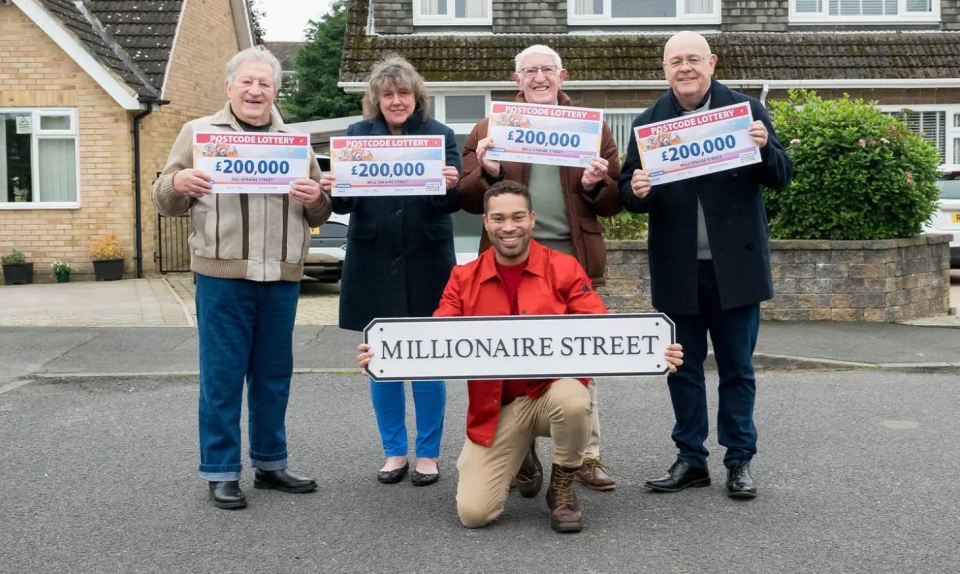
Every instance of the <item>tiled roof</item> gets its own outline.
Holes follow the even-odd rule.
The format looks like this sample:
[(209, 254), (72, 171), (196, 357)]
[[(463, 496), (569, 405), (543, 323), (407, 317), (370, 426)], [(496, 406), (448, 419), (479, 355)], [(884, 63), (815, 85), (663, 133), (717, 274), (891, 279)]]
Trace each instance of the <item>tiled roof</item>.
[(183, 5), (183, 0), (126, 1), (85, 0), (84, 4), (89, 12), (104, 29), (102, 34), (75, 3), (69, 0), (40, 0), (44, 7), (73, 33), (94, 57), (121, 78), (141, 95), (159, 95), (161, 89), (179, 18)]
[[(598, 35), (575, 34), (569, 35), (417, 35), (365, 36), (368, 2), (355, 0), (351, 5), (340, 74), (341, 82), (363, 82), (374, 62), (388, 53), (395, 52), (408, 58), (428, 82), (508, 81), (515, 55), (529, 45), (540, 43), (549, 45), (560, 53), (572, 81), (624, 81), (662, 80), (662, 46), (670, 34)], [(722, 80), (905, 79), (960, 78), (960, 33), (872, 31), (859, 33), (815, 32), (760, 33), (724, 32), (710, 37), (712, 51), (719, 55), (716, 77)]]
[(293, 61), (299, 51), (305, 44), (305, 42), (283, 41), (264, 41), (263, 46), (276, 56), (280, 62), (283, 71), (293, 71), (294, 66)]

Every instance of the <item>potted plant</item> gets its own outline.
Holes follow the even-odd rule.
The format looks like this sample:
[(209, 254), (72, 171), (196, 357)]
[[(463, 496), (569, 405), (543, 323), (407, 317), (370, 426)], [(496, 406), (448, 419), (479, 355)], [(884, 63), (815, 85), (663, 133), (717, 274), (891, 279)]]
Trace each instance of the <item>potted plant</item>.
[(110, 234), (99, 239), (91, 244), (89, 252), (93, 262), (96, 281), (105, 281), (122, 279), (124, 267), (124, 252), (118, 236), (114, 234)]
[(51, 265), (52, 273), (55, 278), (57, 283), (64, 283), (69, 282), (72, 269), (68, 262), (61, 260), (55, 260)]
[(27, 284), (32, 283), (33, 273), (33, 263), (28, 263), (25, 255), (15, 249), (10, 253), (11, 254), (1, 257), (4, 280), (6, 285)]

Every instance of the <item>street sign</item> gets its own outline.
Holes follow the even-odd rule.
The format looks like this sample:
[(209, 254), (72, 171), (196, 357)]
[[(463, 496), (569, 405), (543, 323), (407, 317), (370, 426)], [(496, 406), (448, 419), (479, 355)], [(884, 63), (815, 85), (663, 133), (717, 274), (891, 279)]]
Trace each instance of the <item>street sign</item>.
[(364, 330), (364, 341), (371, 346), (374, 356), (367, 368), (368, 375), (377, 380), (559, 378), (622, 375), (661, 375), (668, 371), (664, 355), (666, 346), (675, 341), (675, 326), (665, 315), (658, 313), (642, 314), (415, 318), (374, 319)]

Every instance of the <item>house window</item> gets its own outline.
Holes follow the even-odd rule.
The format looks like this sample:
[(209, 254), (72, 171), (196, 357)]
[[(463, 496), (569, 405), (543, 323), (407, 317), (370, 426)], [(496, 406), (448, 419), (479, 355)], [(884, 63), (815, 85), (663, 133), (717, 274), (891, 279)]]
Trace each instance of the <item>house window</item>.
[(474, 126), (486, 116), (489, 108), (489, 94), (458, 94), (456, 95), (439, 95), (430, 97), (430, 114), (433, 118), (450, 127), (456, 134), (458, 152), (462, 153), (463, 145)]
[(720, 22), (720, 0), (569, 0), (568, 5), (568, 25), (627, 24), (714, 24)]
[(491, 0), (413, 0), (415, 25), (488, 25), (492, 24), (491, 13)]
[(76, 207), (78, 203), (78, 166), (77, 119), (75, 110), (40, 110), (0, 108), (0, 209), (30, 207)]
[(935, 22), (939, 21), (939, 0), (790, 0), (790, 20), (794, 23), (816, 23), (849, 22), (854, 23), (873, 22)]
[(911, 131), (921, 134), (926, 140), (935, 145), (939, 152), (943, 168), (951, 171), (960, 169), (960, 108), (929, 105), (918, 106), (907, 109), (903, 109), (893, 106), (880, 106), (883, 112), (894, 116), (905, 122)]

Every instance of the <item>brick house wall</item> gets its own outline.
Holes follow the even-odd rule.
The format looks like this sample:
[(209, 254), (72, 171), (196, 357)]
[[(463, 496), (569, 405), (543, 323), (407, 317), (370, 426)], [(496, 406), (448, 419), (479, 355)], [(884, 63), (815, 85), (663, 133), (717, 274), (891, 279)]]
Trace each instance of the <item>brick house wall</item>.
[(38, 27), (13, 5), (0, 5), (0, 100), (0, 107), (49, 108), (61, 107), (77, 109), (79, 160), (79, 209), (0, 209), (0, 253), (6, 254), (13, 248), (23, 251), (34, 264), (35, 281), (51, 281), (49, 267), (52, 260), (67, 260), (80, 278), (93, 273), (88, 251), (89, 244), (94, 238), (110, 233), (118, 234), (127, 252), (127, 270), (131, 270), (134, 240), (132, 183), (133, 177), (131, 118), (99, 85)]
[[(144, 272), (155, 272), (160, 269), (155, 259), (157, 234), (157, 214), (151, 198), (150, 191), (157, 174), (165, 165), (172, 144), (184, 124), (193, 119), (211, 114), (221, 109), (226, 101), (224, 85), (226, 63), (239, 49), (229, 4), (218, 0), (192, 0), (185, 3), (185, 8), (167, 76), (163, 97), (171, 102), (144, 119), (142, 127), (141, 142), (142, 151), (141, 160)], [(225, 31), (215, 42), (211, 41), (211, 30)]]

